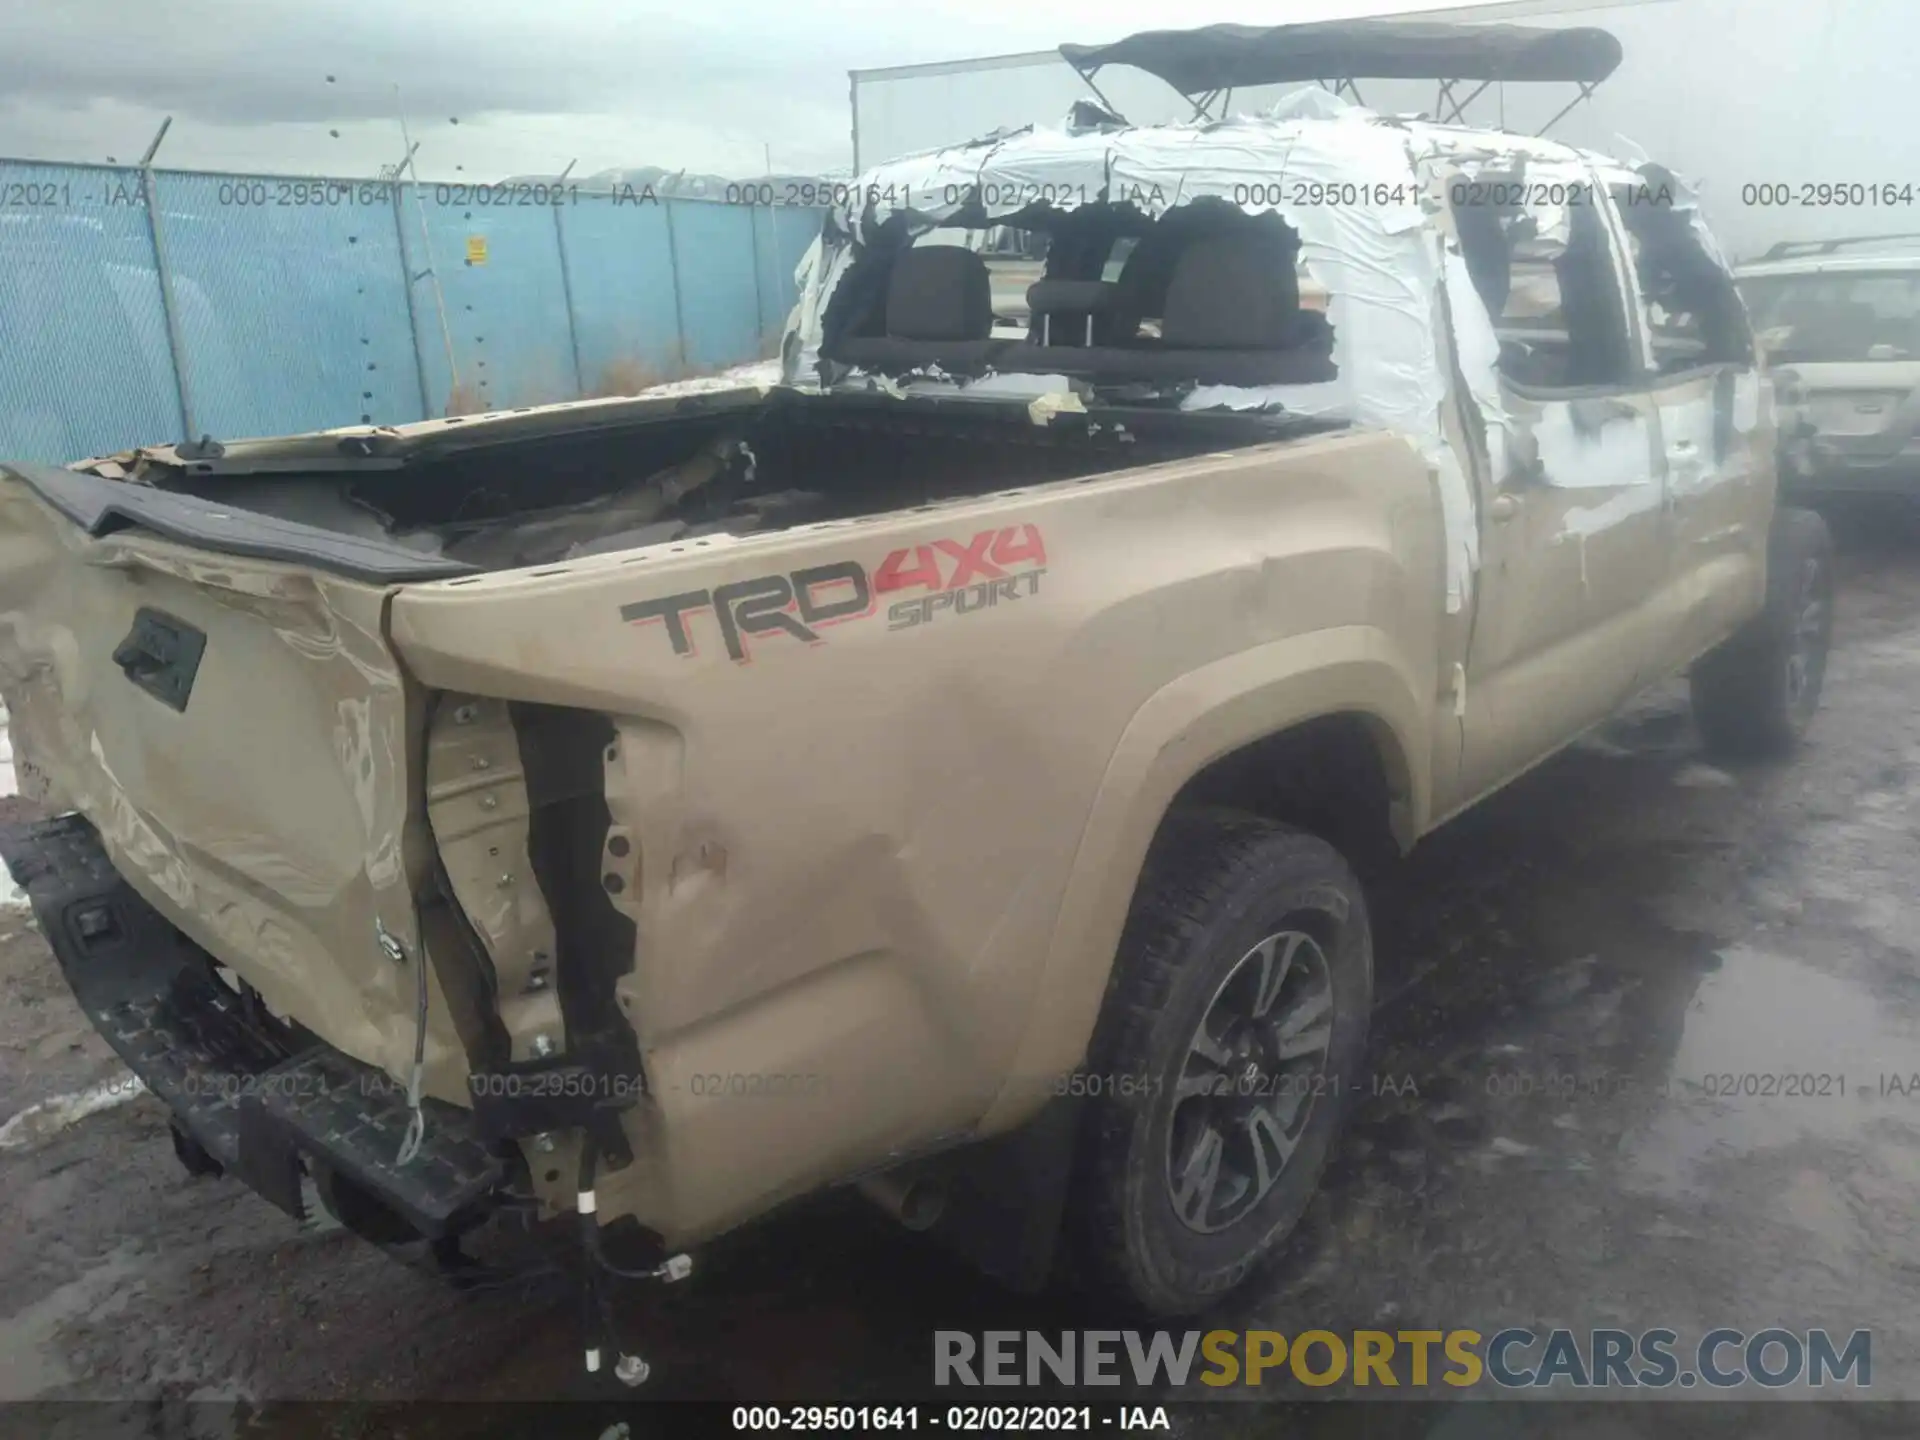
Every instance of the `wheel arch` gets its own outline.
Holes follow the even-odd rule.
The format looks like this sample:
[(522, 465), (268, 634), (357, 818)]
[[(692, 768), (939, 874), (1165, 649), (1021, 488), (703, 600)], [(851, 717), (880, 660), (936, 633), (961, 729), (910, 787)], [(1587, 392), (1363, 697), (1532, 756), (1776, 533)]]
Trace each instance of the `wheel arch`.
[[(1297, 636), (1233, 655), (1177, 678), (1142, 704), (1117, 744), (1083, 831), (1007, 1084), (979, 1125), (980, 1133), (994, 1133), (1027, 1118), (1038, 1088), (1021, 1079), (1071, 1070), (1082, 1061), (1104, 998), (1123, 927), (1138, 886), (1150, 844), (1167, 816), (1237, 764), (1257, 768), (1304, 734), (1371, 763), (1385, 810), (1376, 831), (1381, 844), (1402, 851), (1425, 829), (1430, 814), (1430, 702), (1422, 703), (1417, 673), (1384, 632), (1370, 627), (1343, 627)], [(1256, 812), (1301, 823), (1299, 817), (1251, 805)]]

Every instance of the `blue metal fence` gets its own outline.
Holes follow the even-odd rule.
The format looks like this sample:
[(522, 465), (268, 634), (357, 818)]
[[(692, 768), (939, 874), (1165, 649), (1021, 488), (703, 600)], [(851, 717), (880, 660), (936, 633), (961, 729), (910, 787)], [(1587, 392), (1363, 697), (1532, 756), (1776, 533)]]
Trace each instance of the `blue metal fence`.
[(398, 423), (450, 412), (531, 404), (608, 392), (770, 355), (794, 298), (793, 269), (820, 225), (820, 211), (561, 189), (541, 193), (443, 185), (184, 172), (0, 160), (0, 457), (58, 462), (204, 433), (227, 439), (366, 423)]

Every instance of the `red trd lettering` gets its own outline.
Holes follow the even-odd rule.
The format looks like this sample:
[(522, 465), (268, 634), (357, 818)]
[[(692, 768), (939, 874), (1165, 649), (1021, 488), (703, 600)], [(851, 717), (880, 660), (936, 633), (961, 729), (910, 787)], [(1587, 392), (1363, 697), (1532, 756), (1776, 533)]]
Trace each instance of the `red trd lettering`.
[(977, 573), (984, 580), (1000, 579), (1004, 572), (987, 558), (988, 547), (995, 542), (998, 531), (983, 531), (978, 534), (964, 547), (957, 541), (941, 539), (934, 542), (938, 549), (956, 561), (954, 573), (947, 581), (947, 588), (959, 588), (969, 583)]
[(897, 550), (888, 555), (876, 572), (874, 578), (874, 589), (877, 594), (883, 594), (917, 585), (936, 592), (942, 588), (939, 567), (932, 547), (922, 545), (914, 548), (915, 565), (910, 569), (905, 568), (910, 553), (905, 549)]
[(1008, 527), (999, 531), (993, 543), (991, 554), (992, 560), (1001, 566), (1009, 568), (1023, 561), (1030, 561), (1036, 565), (1046, 565), (1046, 556), (1044, 542), (1037, 527), (1029, 524), (1018, 527)]

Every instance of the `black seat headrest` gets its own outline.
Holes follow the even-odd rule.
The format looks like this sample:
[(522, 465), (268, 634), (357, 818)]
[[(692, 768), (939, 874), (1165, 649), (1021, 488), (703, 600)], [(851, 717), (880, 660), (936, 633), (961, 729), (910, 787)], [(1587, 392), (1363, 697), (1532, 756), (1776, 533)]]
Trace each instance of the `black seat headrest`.
[(909, 247), (895, 256), (889, 280), (885, 314), (887, 335), (895, 339), (923, 341), (975, 341), (989, 338), (993, 323), (990, 275), (985, 262), (977, 253), (961, 246), (935, 245)]
[(1299, 283), (1295, 267), (1297, 248), (1282, 231), (1249, 229), (1195, 239), (1181, 253), (1168, 287), (1161, 330), (1163, 342), (1170, 347), (1254, 349), (1285, 348), (1299, 307)]

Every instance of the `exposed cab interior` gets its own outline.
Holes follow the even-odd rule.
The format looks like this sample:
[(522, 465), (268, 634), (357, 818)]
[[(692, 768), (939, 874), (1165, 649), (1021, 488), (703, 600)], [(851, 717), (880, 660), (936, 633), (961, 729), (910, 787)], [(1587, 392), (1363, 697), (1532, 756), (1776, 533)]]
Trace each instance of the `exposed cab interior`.
[(1303, 303), (1299, 236), (1275, 214), (1251, 215), (1223, 201), (1202, 199), (1149, 218), (1130, 204), (1089, 204), (1070, 210), (1035, 205), (988, 229), (966, 230), (963, 216), (938, 229), (910, 230), (911, 216), (900, 215), (863, 251), (826, 312), (821, 355), (829, 362), (883, 374), (1062, 374), (1099, 383), (1256, 386), (1313, 384), (1336, 379), (1332, 330), (1322, 310)]

